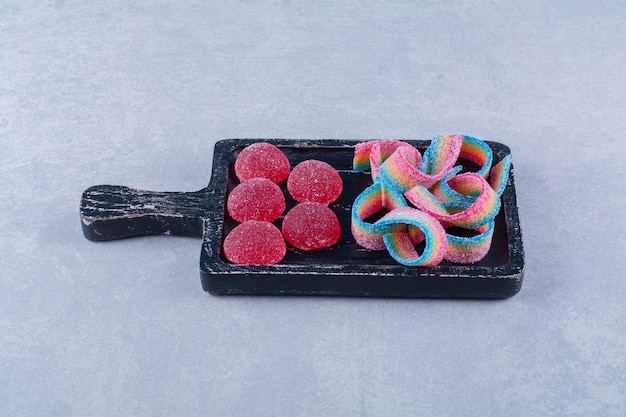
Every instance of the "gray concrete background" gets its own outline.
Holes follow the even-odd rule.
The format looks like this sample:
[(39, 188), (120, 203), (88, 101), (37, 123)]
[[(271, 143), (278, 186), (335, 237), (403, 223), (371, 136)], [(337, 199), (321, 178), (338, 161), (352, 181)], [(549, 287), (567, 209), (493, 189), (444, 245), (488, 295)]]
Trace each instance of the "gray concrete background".
[[(87, 2), (27, 2), (3, 0), (0, 11), (0, 416), (127, 416), (626, 416), (626, 285), (624, 199), (626, 108), (626, 6), (620, 1), (575, 2), (545, 1), (371, 1)], [(164, 236), (93, 244), (82, 237), (78, 213), (79, 196), (88, 186), (107, 183), (152, 190), (195, 191), (209, 182), (214, 141), (224, 138), (430, 138), (437, 133), (460, 133), (505, 143), (512, 148), (527, 266), (522, 292), (510, 299), (498, 302), (320, 298), (215, 297), (201, 291), (198, 270), (200, 240)]]

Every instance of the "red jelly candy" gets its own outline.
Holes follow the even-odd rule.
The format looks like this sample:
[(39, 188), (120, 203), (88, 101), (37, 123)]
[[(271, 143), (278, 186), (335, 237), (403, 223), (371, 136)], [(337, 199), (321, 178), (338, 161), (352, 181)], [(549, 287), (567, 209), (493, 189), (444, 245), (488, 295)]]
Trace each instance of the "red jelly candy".
[(285, 241), (279, 229), (273, 223), (262, 221), (250, 220), (240, 224), (229, 233), (224, 240), (223, 247), (223, 251), (226, 258), (230, 261), (236, 264), (244, 264), (267, 265), (279, 262), (286, 255), (286, 246)]
[(315, 202), (304, 202), (295, 206), (285, 215), (282, 226), (282, 231), (285, 238), (290, 244), (297, 248), (304, 250), (311, 250), (329, 247), (336, 243), (340, 236), (340, 225), (337, 217), (333, 211), (324, 204)]
[(236, 176), (243, 182), (248, 179), (259, 177), (266, 178), (277, 184), (283, 181), (289, 176), (290, 168), (289, 162), (285, 154), (275, 146), (271, 144), (263, 142), (259, 142), (250, 145), (243, 149), (237, 157), (234, 167)]
[(272, 222), (282, 214), (286, 207), (284, 197), (282, 192), (278, 185), (265, 178), (251, 178), (237, 185), (230, 193), (227, 200), (227, 212), (233, 219), (239, 222), (244, 222), (248, 220), (255, 220)]
[(342, 180), (337, 171), (332, 166), (325, 162), (311, 159), (301, 162), (294, 168), (289, 176), (287, 183), (287, 188), (292, 197), (299, 202), (318, 202), (324, 204), (328, 204), (336, 200), (342, 192), (343, 184)]

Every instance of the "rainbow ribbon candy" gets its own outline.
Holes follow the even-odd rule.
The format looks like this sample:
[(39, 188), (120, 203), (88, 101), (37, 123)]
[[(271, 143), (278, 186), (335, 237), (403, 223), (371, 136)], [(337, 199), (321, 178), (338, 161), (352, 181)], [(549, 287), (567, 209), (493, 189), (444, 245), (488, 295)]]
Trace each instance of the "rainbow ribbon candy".
[(509, 176), (511, 165), (511, 160), (512, 158), (510, 154), (508, 154), (497, 164), (491, 169), (489, 180), (491, 186), (495, 191), (498, 196), (501, 196), (507, 184)]
[(470, 229), (484, 225), (494, 218), (500, 209), (500, 200), (495, 192), (483, 177), (475, 173), (464, 173), (451, 178), (447, 181), (451, 188), (464, 195), (478, 195), (474, 202), (463, 210), (456, 202), (448, 206), (440, 201), (426, 188), (419, 185), (404, 193), (405, 198), (418, 208), (430, 214), (439, 220), (457, 226)]
[(434, 184), (430, 191), (442, 203), (448, 202), (473, 203), (476, 199), (477, 195), (465, 195), (456, 191), (450, 187), (447, 181), (457, 175), (464, 167), (459, 165), (451, 169), (441, 180)]
[(383, 235), (390, 232), (401, 231), (406, 228), (399, 224), (393, 225), (386, 229), (381, 227), (375, 223), (370, 223), (365, 220), (384, 209), (390, 211), (407, 205), (406, 201), (400, 192), (393, 188), (387, 187), (384, 182), (377, 182), (364, 190), (356, 199), (353, 204), (351, 214), (351, 230), (356, 242), (361, 246), (367, 249), (374, 250), (384, 250), (385, 246)]
[(388, 230), (395, 226), (404, 225), (410, 225), (420, 229), (426, 242), (424, 250), (420, 256), (415, 249), (414, 244), (408, 232), (402, 231), (387, 232), (383, 235), (384, 243), (392, 258), (401, 264), (408, 266), (433, 266), (439, 264), (443, 259), (447, 251), (448, 244), (445, 229), (435, 218), (422, 211), (409, 207), (400, 207), (389, 212), (374, 224), (378, 230)]
[[(442, 259), (461, 264), (475, 263), (484, 258), (490, 249), (495, 227), (494, 219), (501, 207), (500, 198), (508, 182), (511, 166), (511, 155), (506, 155), (499, 163), (492, 167), (493, 153), (488, 144), (474, 137), (457, 135), (436, 135), (422, 157), (417, 149), (404, 142), (388, 140), (364, 142), (355, 147), (353, 165), (355, 172), (370, 169), (374, 184), (363, 191), (355, 200), (352, 210), (352, 232), (358, 244), (368, 249), (377, 250), (387, 249), (392, 257), (400, 263), (409, 266), (430, 266), (438, 264)], [(474, 230), (476, 234), (472, 236), (459, 236), (445, 232), (445, 228), (453, 226)], [(463, 172), (463, 166), (454, 166), (457, 160), (468, 160), (481, 167), (475, 172)], [(379, 220), (371, 223), (366, 220), (376, 213), (387, 211)], [(415, 246), (426, 239), (424, 252), (420, 255), (416, 252)], [(407, 200), (416, 207), (408, 207)]]
[(464, 141), (464, 136), (460, 135), (435, 135), (431, 141), (431, 143), (425, 151), (420, 170), (426, 174), (441, 179), (445, 173), (451, 169), (459, 157)]
[(421, 164), (421, 155), (414, 147), (407, 143), (401, 141), (389, 140), (377, 140), (373, 141), (363, 142), (356, 145), (353, 160), (353, 170), (356, 172), (371, 170), (372, 179), (376, 182), (380, 174), (379, 169), (380, 165), (398, 149), (403, 147), (408, 149), (410, 154), (409, 159), (415, 166)]
[(459, 159), (465, 159), (475, 163), (481, 167), (476, 173), (486, 179), (489, 173), (493, 159), (493, 153), (490, 147), (482, 140), (469, 136), (463, 136), (464, 140), (459, 155)]
[(461, 264), (470, 264), (475, 263), (481, 260), (486, 256), (490, 249), (495, 226), (494, 220), (475, 229), (479, 234), (469, 237), (456, 236), (449, 233), (446, 234), (448, 245), (447, 251), (444, 257), (447, 260)]
[(415, 150), (415, 148), (400, 147), (380, 165), (380, 175), (384, 177), (403, 192), (408, 190), (419, 184), (429, 188), (446, 175), (453, 166), (459, 155), (463, 141), (463, 136), (455, 135), (436, 135), (424, 153), (424, 157), (419, 163), (409, 149)]

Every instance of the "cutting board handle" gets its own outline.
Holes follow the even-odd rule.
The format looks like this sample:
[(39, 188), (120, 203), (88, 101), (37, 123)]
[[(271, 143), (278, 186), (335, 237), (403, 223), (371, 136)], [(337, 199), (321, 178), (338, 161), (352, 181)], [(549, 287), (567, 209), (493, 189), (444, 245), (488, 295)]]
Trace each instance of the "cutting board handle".
[(201, 237), (203, 232), (203, 218), (207, 215), (212, 199), (212, 192), (207, 188), (194, 192), (155, 192), (139, 190), (123, 186), (99, 185), (86, 189), (82, 196), (80, 204), (80, 214), (83, 232), (87, 239), (95, 241), (103, 241), (138, 236), (161, 234)]

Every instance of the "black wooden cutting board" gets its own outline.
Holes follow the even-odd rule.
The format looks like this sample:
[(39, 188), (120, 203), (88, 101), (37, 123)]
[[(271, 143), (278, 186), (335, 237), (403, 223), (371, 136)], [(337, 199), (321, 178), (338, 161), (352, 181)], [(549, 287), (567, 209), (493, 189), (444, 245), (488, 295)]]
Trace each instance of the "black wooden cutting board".
[[(351, 208), (354, 200), (372, 182), (368, 172), (352, 172), (353, 146), (362, 141), (340, 140), (245, 139), (219, 140), (215, 145), (211, 180), (207, 187), (195, 192), (148, 192), (121, 186), (99, 185), (85, 190), (81, 199), (80, 214), (84, 236), (89, 240), (101, 241), (145, 235), (166, 234), (201, 237), (200, 274), (203, 289), (213, 294), (368, 296), (376, 297), (505, 298), (514, 295), (520, 290), (523, 278), (524, 256), (514, 182), (514, 168), (510, 170), (507, 186), (502, 196), (502, 208), (496, 218), (492, 247), (485, 259), (473, 265), (459, 265), (445, 261), (435, 267), (409, 267), (398, 264), (384, 251), (365, 250), (355, 243), (350, 231)], [(227, 261), (222, 252), (223, 238), (238, 224), (226, 213), (225, 204), (228, 194), (239, 182), (234, 173), (234, 162), (239, 152), (248, 145), (260, 141), (276, 145), (287, 155), (292, 168), (301, 161), (313, 158), (327, 162), (338, 170), (345, 186), (341, 197), (329, 206), (337, 215), (341, 225), (341, 237), (338, 243), (330, 248), (313, 251), (302, 251), (289, 246), (285, 258), (275, 265), (236, 265)], [(511, 152), (507, 146), (494, 142), (487, 142), (494, 152), (494, 164)], [(296, 203), (289, 195), (284, 181), (281, 185), (287, 202), (285, 213)], [(430, 141), (407, 141), (423, 152)], [(281, 217), (274, 223), (280, 228)]]

